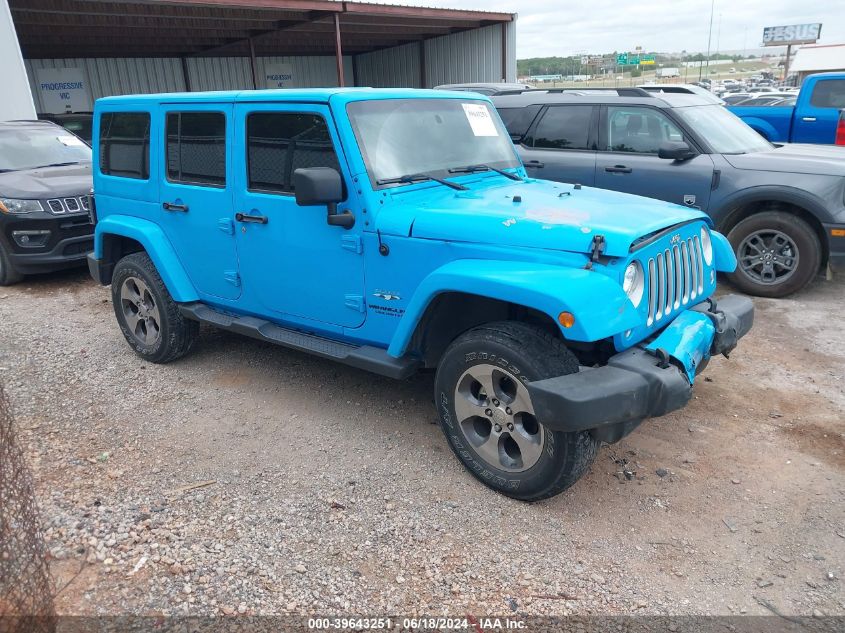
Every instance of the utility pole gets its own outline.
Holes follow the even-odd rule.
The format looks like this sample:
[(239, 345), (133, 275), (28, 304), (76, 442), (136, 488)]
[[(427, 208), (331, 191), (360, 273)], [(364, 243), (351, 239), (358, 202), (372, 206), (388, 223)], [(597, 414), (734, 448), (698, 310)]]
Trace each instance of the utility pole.
[[(707, 51), (706, 64), (708, 72), (708, 79), (709, 77), (709, 67), (710, 55), (712, 36), (712, 30), (715, 4), (715, 0), (711, 0), (711, 12), (709, 30)], [(701, 76), (703, 65), (703, 63), (700, 67), (699, 80), (701, 80)]]

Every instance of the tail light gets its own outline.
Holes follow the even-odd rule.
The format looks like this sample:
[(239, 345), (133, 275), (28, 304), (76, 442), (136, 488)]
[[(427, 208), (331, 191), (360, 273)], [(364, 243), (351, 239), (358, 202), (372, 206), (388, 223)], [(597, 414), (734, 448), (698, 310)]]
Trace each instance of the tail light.
[(845, 110), (840, 110), (839, 118), (836, 130), (835, 143), (836, 145), (845, 146)]

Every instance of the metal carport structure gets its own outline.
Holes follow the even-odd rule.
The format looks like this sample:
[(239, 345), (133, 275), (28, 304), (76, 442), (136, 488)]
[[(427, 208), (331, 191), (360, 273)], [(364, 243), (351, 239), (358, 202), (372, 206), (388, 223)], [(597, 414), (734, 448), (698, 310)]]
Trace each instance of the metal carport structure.
[(430, 87), (441, 83), (515, 80), (515, 14), (323, 0), (8, 0), (37, 107), (40, 103), (35, 75), (39, 69), (82, 68), (87, 76), (92, 100), (104, 95), (154, 91), (264, 88), (264, 70), (276, 63), (289, 64), (296, 74), (299, 87), (347, 85)]

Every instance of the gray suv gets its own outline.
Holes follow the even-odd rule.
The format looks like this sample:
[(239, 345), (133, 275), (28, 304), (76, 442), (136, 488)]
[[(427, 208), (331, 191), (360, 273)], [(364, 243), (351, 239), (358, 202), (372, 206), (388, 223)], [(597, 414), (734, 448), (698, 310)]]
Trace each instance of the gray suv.
[(643, 90), (627, 88), (623, 90), (530, 90), (492, 97), (530, 174), (536, 177), (647, 196), (704, 210), (712, 217), (717, 228), (728, 236), (737, 254), (738, 268), (730, 277), (733, 283), (748, 294), (780, 298), (801, 289), (829, 264), (831, 270), (845, 271), (845, 147), (810, 145), (772, 145), (726, 109), (690, 94), (651, 94)]

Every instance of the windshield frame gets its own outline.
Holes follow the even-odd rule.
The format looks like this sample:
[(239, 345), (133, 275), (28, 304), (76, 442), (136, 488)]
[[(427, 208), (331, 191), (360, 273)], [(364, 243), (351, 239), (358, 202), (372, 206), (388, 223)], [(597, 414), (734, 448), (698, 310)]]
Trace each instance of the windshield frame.
[[(761, 136), (740, 118), (724, 106), (713, 104), (702, 104), (700, 105), (684, 106), (673, 108), (675, 115), (685, 128), (693, 132), (698, 139), (714, 154), (737, 155), (774, 150), (775, 146)], [(739, 129), (748, 134), (748, 138), (756, 141), (759, 145), (746, 146), (743, 151), (725, 151), (725, 147), (713, 142), (715, 137), (707, 132), (698, 121), (692, 121), (687, 114), (693, 111), (706, 111), (710, 112), (722, 111), (725, 116), (725, 121), (734, 119)]]
[[(349, 101), (345, 107), (345, 113), (371, 186), (374, 191), (404, 187), (434, 184), (431, 180), (415, 180), (407, 182), (383, 183), (379, 181), (410, 175), (428, 175), (451, 182), (465, 177), (477, 177), (482, 174), (496, 174), (491, 170), (454, 173), (452, 170), (478, 164), (482, 162), (502, 170), (520, 170), (523, 165), (509, 134), (501, 120), (494, 105), (487, 99), (469, 96), (473, 93), (467, 93), (467, 96), (445, 97), (435, 96), (416, 98), (400, 97), (385, 99), (369, 99)], [(368, 152), (368, 148), (354, 110), (369, 104), (381, 104), (398, 101), (414, 102), (457, 103), (481, 104), (487, 108), (498, 133), (497, 137), (507, 144), (510, 150), (510, 160), (488, 161), (479, 159), (469, 160), (462, 164), (447, 164), (446, 160), (438, 169), (415, 170), (408, 173), (386, 174), (378, 174)]]

